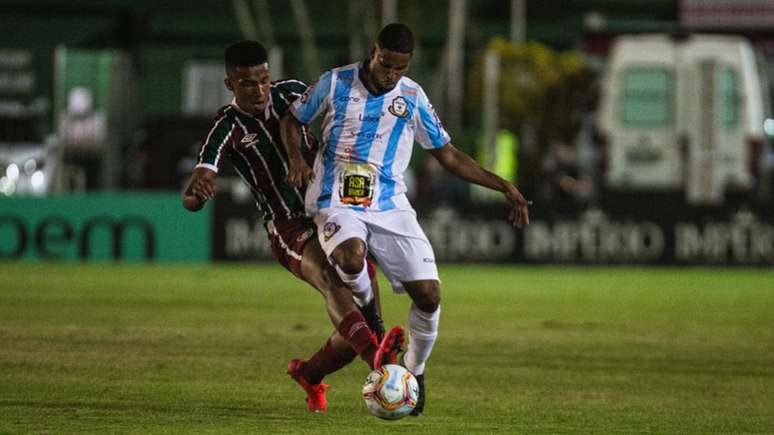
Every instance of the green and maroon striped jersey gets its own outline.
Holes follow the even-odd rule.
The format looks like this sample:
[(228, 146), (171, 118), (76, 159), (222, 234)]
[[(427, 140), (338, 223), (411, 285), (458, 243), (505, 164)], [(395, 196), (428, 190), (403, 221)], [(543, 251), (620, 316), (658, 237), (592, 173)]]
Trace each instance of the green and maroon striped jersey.
[[(234, 102), (221, 108), (216, 115), (213, 125), (203, 142), (199, 155), (197, 167), (206, 167), (217, 172), (225, 157), (244, 181), (250, 188), (258, 207), (266, 221), (272, 220), (281, 221), (304, 216), (304, 190), (295, 188), (286, 182), (287, 168), (287, 156), (281, 141), (279, 122), (281, 118), (287, 111), (291, 103), (305, 91), (307, 86), (299, 80), (286, 79), (272, 82), (270, 90), (270, 97), (264, 113), (251, 115), (239, 109)], [(302, 147), (310, 166), (317, 148), (317, 142), (305, 126)]]

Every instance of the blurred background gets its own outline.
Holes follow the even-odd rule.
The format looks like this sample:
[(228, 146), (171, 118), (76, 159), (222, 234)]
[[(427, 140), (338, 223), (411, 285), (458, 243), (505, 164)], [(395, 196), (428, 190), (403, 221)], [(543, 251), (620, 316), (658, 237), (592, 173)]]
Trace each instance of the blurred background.
[(417, 149), (407, 176), (412, 201), (440, 260), (460, 262), (626, 264), (680, 264), (774, 265), (774, 155), (771, 144), (774, 133), (774, 0), (370, 0), (238, 0), (217, 2), (125, 0), (4, 0), (0, 5), (0, 145), (0, 258), (38, 260), (217, 261), (270, 260), (272, 254), (247, 190), (230, 167), (219, 173), (220, 196), (200, 214), (188, 214), (180, 206), (180, 193), (195, 163), (196, 153), (217, 109), (231, 99), (223, 84), (222, 48), (237, 39), (259, 39), (269, 48), (273, 78), (293, 77), (312, 83), (326, 69), (363, 59), (375, 34), (386, 22), (401, 21), (413, 27), (418, 44), (408, 75), (424, 86), (456, 144), (490, 170), (515, 182), (534, 204), (528, 229), (516, 232), (506, 223), (507, 210), (500, 196), (475, 188), (444, 173), (436, 161)]

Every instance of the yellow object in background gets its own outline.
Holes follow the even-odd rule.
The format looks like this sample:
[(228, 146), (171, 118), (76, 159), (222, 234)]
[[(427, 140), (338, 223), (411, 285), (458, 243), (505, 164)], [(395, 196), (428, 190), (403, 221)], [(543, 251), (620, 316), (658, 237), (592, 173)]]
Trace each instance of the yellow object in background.
[[(517, 136), (512, 132), (501, 128), (498, 132), (495, 138), (494, 147), (486, 147), (482, 140), (477, 153), (477, 161), (485, 168), (493, 172), (504, 179), (512, 182), (516, 180), (518, 168), (518, 157), (519, 141)], [(498, 192), (475, 185), (471, 185), (471, 195), (474, 201), (486, 202), (495, 201), (501, 199), (502, 195)], [(490, 156), (490, 149), (494, 149), (494, 156)]]

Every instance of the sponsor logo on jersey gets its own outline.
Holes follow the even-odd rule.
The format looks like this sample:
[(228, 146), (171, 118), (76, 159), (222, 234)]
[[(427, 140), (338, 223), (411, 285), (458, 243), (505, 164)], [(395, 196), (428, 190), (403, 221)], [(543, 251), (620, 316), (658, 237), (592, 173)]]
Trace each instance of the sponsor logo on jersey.
[(358, 97), (346, 96), (341, 96), (337, 98), (338, 101), (343, 102), (348, 102), (359, 103), (361, 100), (362, 99)]
[(246, 144), (248, 144), (254, 141), (257, 135), (258, 134), (253, 133), (245, 135), (242, 139), (241, 142), (241, 143)]
[(402, 96), (397, 96), (392, 102), (388, 109), (390, 113), (397, 117), (401, 118), (405, 118), (408, 114), (408, 105), (406, 101)]
[(323, 229), (323, 233), (324, 239), (326, 242), (330, 240), (341, 228), (342, 227), (334, 222), (328, 222), (324, 225)]
[(381, 118), (384, 114), (382, 111), (379, 115), (375, 115), (371, 116), (363, 114), (359, 114), (358, 119), (362, 122), (379, 122)]
[(351, 128), (353, 129), (349, 129), (348, 134), (350, 137), (354, 137), (369, 140), (382, 140), (382, 134), (374, 132), (367, 132), (369, 131), (364, 132), (359, 129)]

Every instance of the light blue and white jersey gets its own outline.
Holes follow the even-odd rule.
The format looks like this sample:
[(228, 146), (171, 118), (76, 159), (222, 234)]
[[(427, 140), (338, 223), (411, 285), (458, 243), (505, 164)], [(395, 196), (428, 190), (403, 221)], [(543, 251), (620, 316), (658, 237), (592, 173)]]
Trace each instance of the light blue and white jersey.
[(403, 77), (391, 91), (379, 96), (372, 95), (360, 80), (358, 72), (361, 63), (356, 63), (331, 70), (323, 74), (314, 86), (307, 89), (306, 93), (292, 104), (290, 111), (301, 123), (308, 124), (320, 115), (324, 115), (322, 126), (323, 145), (317, 155), (314, 166), (315, 176), (306, 193), (306, 208), (309, 213), (332, 207), (348, 207), (356, 210), (383, 211), (395, 209), (412, 209), (405, 195), (406, 190), (403, 175), (410, 161), (415, 139), (425, 149), (442, 148), (450, 139), (422, 88), (410, 78)]

